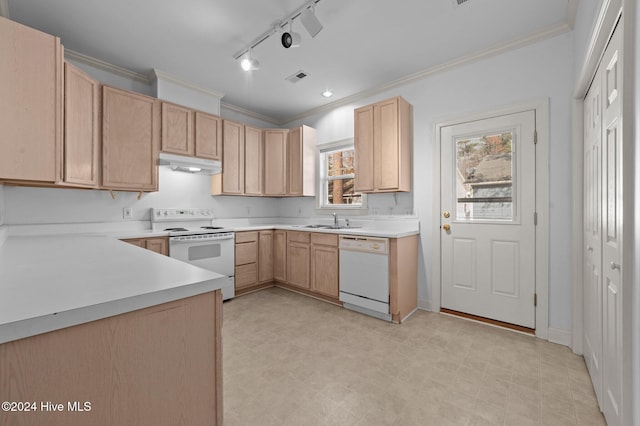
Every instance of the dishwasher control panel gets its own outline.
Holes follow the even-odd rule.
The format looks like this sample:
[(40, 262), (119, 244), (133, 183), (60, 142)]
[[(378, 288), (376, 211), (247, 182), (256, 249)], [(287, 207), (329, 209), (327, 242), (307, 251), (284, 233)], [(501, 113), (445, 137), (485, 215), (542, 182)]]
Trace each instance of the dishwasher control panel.
[(366, 237), (343, 235), (339, 236), (339, 248), (343, 250), (382, 254), (388, 254), (388, 238)]

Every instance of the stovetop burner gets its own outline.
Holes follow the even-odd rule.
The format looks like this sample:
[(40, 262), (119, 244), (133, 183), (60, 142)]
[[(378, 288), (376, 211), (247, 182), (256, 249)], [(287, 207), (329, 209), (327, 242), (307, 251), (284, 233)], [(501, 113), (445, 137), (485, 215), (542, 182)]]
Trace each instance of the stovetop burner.
[(219, 226), (202, 226), (201, 229), (212, 230), (224, 229), (223, 227)]
[(187, 229), (182, 227), (178, 227), (176, 228), (167, 228), (163, 230), (166, 231), (170, 231), (185, 232), (189, 230)]

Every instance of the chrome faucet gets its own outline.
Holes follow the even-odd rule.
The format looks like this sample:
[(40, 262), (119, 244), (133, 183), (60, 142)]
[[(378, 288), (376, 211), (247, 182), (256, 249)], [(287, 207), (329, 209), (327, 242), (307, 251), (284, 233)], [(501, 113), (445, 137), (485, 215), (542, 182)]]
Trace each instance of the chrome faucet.
[(333, 215), (334, 221), (334, 225), (332, 226), (337, 227), (339, 226), (339, 220), (336, 212), (334, 212)]

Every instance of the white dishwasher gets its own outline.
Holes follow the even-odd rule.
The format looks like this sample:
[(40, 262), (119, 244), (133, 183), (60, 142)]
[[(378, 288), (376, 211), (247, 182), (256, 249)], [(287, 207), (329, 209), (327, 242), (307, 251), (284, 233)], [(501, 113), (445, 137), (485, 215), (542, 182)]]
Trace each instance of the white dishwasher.
[(339, 299), (343, 302), (345, 308), (353, 310), (391, 322), (391, 316), (389, 308), (389, 242), (387, 238), (340, 235), (339, 240), (339, 250), (340, 264), (339, 271), (340, 293)]

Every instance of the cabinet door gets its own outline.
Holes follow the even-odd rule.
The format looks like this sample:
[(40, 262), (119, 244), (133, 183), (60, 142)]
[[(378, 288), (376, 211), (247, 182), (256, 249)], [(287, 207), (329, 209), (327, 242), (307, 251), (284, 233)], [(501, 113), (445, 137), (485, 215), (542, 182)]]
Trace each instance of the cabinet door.
[(107, 86), (103, 86), (103, 161), (102, 186), (108, 189), (115, 189), (139, 191), (157, 191), (158, 157), (160, 130), (160, 122), (159, 105), (157, 99)]
[(255, 127), (245, 126), (245, 161), (244, 165), (245, 177), (245, 194), (250, 195), (262, 195), (263, 171), (263, 153), (262, 130)]
[(223, 122), (223, 146), (222, 177), (222, 192), (228, 194), (242, 194), (244, 191), (244, 125), (226, 120), (225, 120)]
[(197, 111), (195, 113), (195, 156), (215, 160), (221, 160), (222, 156), (222, 119), (216, 116)]
[(258, 243), (254, 241), (255, 242), (236, 243), (235, 248), (235, 266), (243, 265), (251, 263), (256, 263), (258, 260)]
[(240, 289), (252, 286), (257, 284), (258, 278), (258, 272), (256, 263), (252, 263), (248, 264), (235, 267), (235, 271), (234, 284), (236, 289)]
[(147, 239), (145, 244), (145, 248), (149, 250), (163, 255), (168, 256), (168, 239), (165, 237), (158, 238), (151, 238)]
[(287, 248), (287, 283), (291, 285), (307, 289), (310, 289), (310, 275), (309, 271), (310, 259), (310, 245), (307, 243), (302, 243), (289, 240)]
[(135, 238), (133, 239), (124, 239), (120, 241), (122, 241), (136, 246), (142, 248), (146, 248), (146, 240), (143, 238)]
[(339, 294), (338, 276), (339, 264), (338, 247), (321, 245), (311, 245), (311, 290), (318, 293), (333, 297), (338, 298)]
[(65, 108), (64, 121), (65, 125), (64, 142), (63, 182), (79, 186), (94, 187), (99, 186), (99, 151), (100, 147), (99, 116), (100, 99), (99, 82), (92, 78), (70, 63), (65, 63), (65, 79), (64, 104)]
[(376, 104), (374, 108), (374, 179), (375, 189), (380, 190), (391, 190), (399, 188), (399, 138), (398, 99), (394, 98), (387, 101)]
[(275, 281), (286, 282), (286, 253), (287, 249), (286, 232), (281, 230), (275, 230), (273, 240), (273, 273)]
[(161, 106), (162, 110), (162, 121), (161, 150), (164, 152), (188, 156), (193, 156), (195, 152), (194, 148), (193, 129), (193, 111), (188, 108), (166, 102), (162, 102)]
[(287, 156), (287, 148), (288, 130), (280, 129), (269, 129), (264, 131), (264, 195), (278, 195), (282, 196), (287, 194), (287, 176), (286, 172)]
[(0, 19), (0, 179), (4, 179), (55, 182), (61, 179), (61, 147), (63, 136), (63, 50), (57, 38), (1, 17)]
[(354, 134), (355, 160), (355, 168), (356, 172), (355, 181), (355, 190), (358, 192), (372, 192), (374, 189), (374, 106), (370, 105), (355, 110), (354, 123), (355, 127)]
[(259, 282), (268, 282), (273, 280), (274, 276), (274, 231), (268, 230), (270, 231), (260, 231), (259, 236), (259, 255), (258, 259), (259, 271)]
[(298, 127), (290, 130), (289, 134), (287, 176), (288, 174), (288, 195), (299, 196), (303, 195), (303, 139), (302, 128)]

